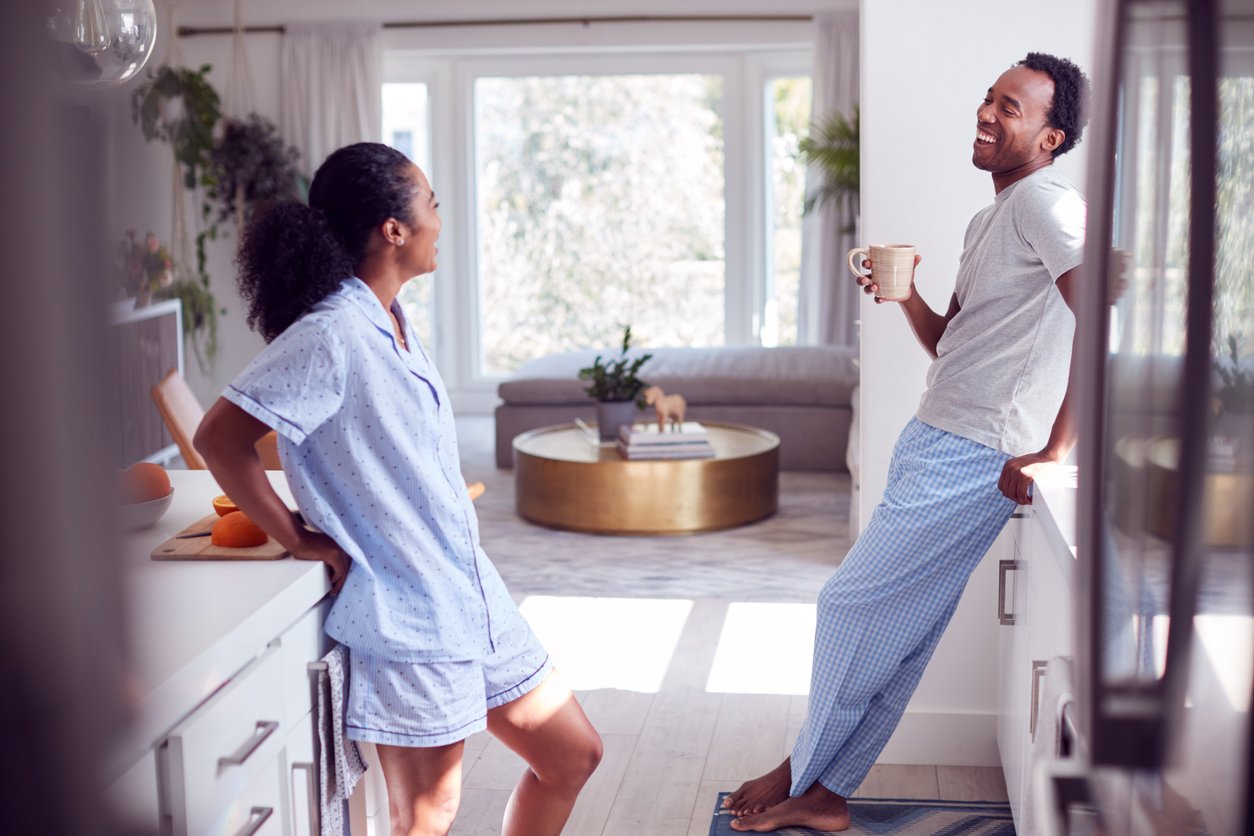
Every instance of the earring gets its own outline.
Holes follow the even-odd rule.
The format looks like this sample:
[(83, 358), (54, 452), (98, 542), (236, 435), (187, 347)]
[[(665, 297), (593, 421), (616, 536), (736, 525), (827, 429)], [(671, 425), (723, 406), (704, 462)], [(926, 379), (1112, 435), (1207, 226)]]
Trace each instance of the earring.
[(404, 242), (405, 243), (403, 239), (397, 239), (397, 243), (396, 241), (398, 247), (404, 246)]

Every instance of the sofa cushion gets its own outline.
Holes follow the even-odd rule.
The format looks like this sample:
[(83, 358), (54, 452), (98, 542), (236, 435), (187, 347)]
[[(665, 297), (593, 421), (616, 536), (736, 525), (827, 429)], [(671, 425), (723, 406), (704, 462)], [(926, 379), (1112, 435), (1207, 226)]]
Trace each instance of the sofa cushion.
[[(690, 404), (782, 404), (848, 407), (851, 392), (858, 382), (855, 350), (847, 347), (819, 346), (764, 348), (756, 347), (662, 348), (652, 350), (653, 357), (640, 369), (640, 378), (669, 392), (681, 393)], [(511, 378), (501, 383), (497, 393), (508, 404), (588, 403), (587, 382), (577, 379), (579, 369), (591, 365), (598, 352), (591, 350), (543, 356), (522, 365)], [(633, 351), (630, 356), (639, 356), (648, 350)], [(604, 356), (617, 356), (612, 352), (599, 352)]]

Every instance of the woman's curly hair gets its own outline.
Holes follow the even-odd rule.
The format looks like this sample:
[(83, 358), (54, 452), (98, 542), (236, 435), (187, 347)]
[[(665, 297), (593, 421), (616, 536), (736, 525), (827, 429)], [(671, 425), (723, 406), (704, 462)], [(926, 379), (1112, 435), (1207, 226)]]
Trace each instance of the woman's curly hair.
[(410, 223), (414, 183), (409, 171), (412, 164), (401, 152), (379, 143), (359, 143), (334, 151), (317, 170), (310, 188), (308, 206), (293, 200), (275, 202), (258, 212), (244, 230), (236, 258), (239, 290), (248, 307), (247, 323), (268, 343), (355, 273), (365, 254), (372, 232), (390, 217)]
[(1031, 52), (1017, 65), (1049, 75), (1054, 84), (1053, 102), (1046, 115), (1048, 126), (1064, 131), (1065, 138), (1061, 145), (1051, 153), (1055, 158), (1070, 150), (1079, 142), (1088, 121), (1087, 107), (1090, 91), (1089, 81), (1081, 69), (1070, 60), (1043, 53)]

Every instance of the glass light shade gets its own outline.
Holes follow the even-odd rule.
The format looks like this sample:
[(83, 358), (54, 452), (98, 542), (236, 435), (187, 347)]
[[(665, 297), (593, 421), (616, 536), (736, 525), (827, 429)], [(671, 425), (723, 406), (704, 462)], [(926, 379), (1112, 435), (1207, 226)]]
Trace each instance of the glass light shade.
[(57, 74), (66, 81), (87, 86), (109, 86), (123, 83), (138, 74), (152, 54), (157, 34), (157, 14), (152, 0), (54, 0), (50, 5), (51, 10), (46, 20), (46, 31), (56, 51), (54, 64)]

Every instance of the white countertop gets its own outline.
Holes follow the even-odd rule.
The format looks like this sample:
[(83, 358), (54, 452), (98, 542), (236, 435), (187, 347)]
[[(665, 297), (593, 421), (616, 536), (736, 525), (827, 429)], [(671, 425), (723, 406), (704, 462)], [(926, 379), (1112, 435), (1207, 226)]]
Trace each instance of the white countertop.
[[(1035, 480), (1032, 509), (1034, 514), (1040, 521), (1052, 548), (1050, 550), (1059, 560), (1066, 579), (1071, 580), (1077, 553), (1076, 540), (1077, 467), (1070, 465), (1063, 465), (1044, 474)], [(1062, 560), (1065, 555), (1070, 555), (1071, 561)]]
[[(129, 651), (132, 664), (129, 692), (137, 716), (115, 752), (114, 767), (123, 768), (158, 743), (181, 718), (196, 707), (264, 650), (266, 643), (280, 634), (329, 592), (329, 582), (323, 564), (286, 558), (272, 561), (152, 561), (150, 551), (180, 530), (212, 512), (211, 499), (222, 492), (208, 471), (169, 471), (175, 493), (170, 509), (154, 527), (124, 536)], [(292, 506), (291, 495), (282, 472), (268, 474), (279, 495)]]

